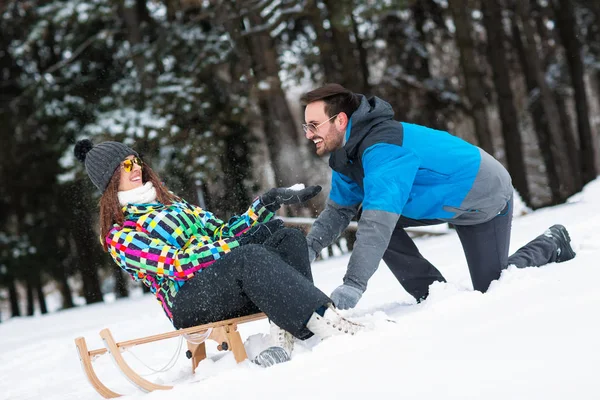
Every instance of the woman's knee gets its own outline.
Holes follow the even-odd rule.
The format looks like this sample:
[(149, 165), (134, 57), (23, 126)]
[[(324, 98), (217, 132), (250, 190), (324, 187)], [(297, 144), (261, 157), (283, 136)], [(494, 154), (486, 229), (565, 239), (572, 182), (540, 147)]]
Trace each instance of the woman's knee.
[(294, 228), (285, 228), (286, 234), (289, 237), (302, 243), (306, 243), (306, 238), (304, 234), (300, 229)]
[(274, 246), (281, 243), (285, 243), (289, 245), (293, 245), (297, 247), (301, 247), (306, 246), (306, 239), (302, 231), (298, 229), (294, 228), (282, 228), (273, 234), (265, 244), (269, 245)]
[(252, 260), (256, 258), (264, 258), (265, 254), (268, 252), (264, 245), (265, 244), (247, 244), (240, 248), (239, 255), (245, 260)]

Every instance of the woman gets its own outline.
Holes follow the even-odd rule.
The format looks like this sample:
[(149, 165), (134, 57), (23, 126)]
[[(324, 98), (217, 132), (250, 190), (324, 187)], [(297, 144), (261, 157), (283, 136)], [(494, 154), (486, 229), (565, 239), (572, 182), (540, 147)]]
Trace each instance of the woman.
[(168, 190), (149, 166), (143, 162), (136, 151), (121, 143), (108, 141), (96, 145), (86, 139), (77, 142), (74, 151), (76, 158), (84, 163), (89, 177), (102, 194), (100, 201), (100, 231), (103, 248), (110, 253), (117, 265), (150, 288), (161, 304), (167, 316), (177, 329), (255, 313), (261, 311), (270, 318), (273, 346), (263, 351), (256, 360), (259, 364), (267, 366), (290, 359), (294, 337), (305, 339), (315, 334), (323, 338), (340, 333), (354, 334), (363, 327), (340, 316), (327, 296), (313, 285), (305, 237), (298, 230), (283, 228), (281, 220), (273, 220), (274, 212), (283, 204), (299, 203), (314, 197), (321, 189), (318, 185), (295, 191), (289, 188), (275, 188), (257, 198), (244, 214), (232, 217), (225, 223), (207, 211), (188, 203)]

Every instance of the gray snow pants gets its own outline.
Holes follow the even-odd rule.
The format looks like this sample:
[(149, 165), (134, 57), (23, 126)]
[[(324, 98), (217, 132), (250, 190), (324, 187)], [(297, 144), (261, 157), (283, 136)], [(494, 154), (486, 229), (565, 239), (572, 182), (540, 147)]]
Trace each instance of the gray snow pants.
[(174, 326), (178, 329), (251, 314), (263, 311), (276, 324), (300, 339), (306, 339), (313, 334), (304, 326), (315, 310), (331, 302), (330, 298), (313, 285), (306, 241), (303, 233), (297, 229), (283, 228), (276, 232), (262, 244), (249, 244), (235, 249), (187, 281), (176, 295), (172, 309)]
[[(552, 239), (542, 234), (518, 250), (512, 256), (508, 255), (510, 239), (513, 208), (513, 202), (512, 197), (503, 211), (491, 220), (482, 224), (470, 225), (454, 225), (463, 247), (467, 262), (474, 290), (485, 292), (493, 280), (499, 279), (502, 270), (513, 264), (519, 268), (534, 266), (541, 266), (555, 261), (557, 246)], [(392, 235), (388, 248), (384, 254), (383, 259), (391, 271), (408, 293), (420, 301), (427, 297), (429, 292), (429, 285), (436, 281), (445, 282), (445, 278), (431, 263), (422, 256), (414, 243), (403, 228), (410, 227), (440, 224), (446, 222), (439, 220), (417, 220), (401, 217)]]

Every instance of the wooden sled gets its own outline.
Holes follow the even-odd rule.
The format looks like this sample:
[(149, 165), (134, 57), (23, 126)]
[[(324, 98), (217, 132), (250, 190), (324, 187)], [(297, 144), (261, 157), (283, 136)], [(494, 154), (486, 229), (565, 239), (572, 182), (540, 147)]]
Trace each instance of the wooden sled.
[(247, 355), (240, 335), (236, 328), (238, 324), (254, 321), (266, 318), (264, 313), (250, 315), (216, 322), (126, 341), (117, 343), (114, 339), (109, 329), (104, 329), (99, 333), (106, 347), (89, 351), (84, 337), (75, 338), (75, 343), (83, 370), (93, 388), (104, 398), (116, 398), (122, 395), (111, 390), (100, 381), (93, 369), (92, 361), (99, 356), (108, 352), (113, 358), (117, 366), (130, 382), (143, 391), (148, 392), (156, 390), (170, 390), (172, 386), (156, 384), (145, 379), (135, 372), (127, 363), (121, 353), (129, 348), (139, 345), (190, 334), (205, 334), (204, 341), (192, 340), (187, 342), (188, 349), (186, 355), (192, 362), (192, 372), (196, 369), (200, 361), (206, 358), (205, 340), (210, 339), (218, 342), (218, 350), (229, 350), (233, 352), (235, 360), (239, 363), (247, 359)]

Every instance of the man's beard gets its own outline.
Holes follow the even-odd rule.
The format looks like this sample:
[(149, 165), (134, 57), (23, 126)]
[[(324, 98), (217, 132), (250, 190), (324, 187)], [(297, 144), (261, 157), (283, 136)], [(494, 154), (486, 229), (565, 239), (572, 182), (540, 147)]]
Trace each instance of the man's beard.
[(327, 137), (331, 140), (326, 142), (323, 138), (323, 145), (324, 153), (321, 157), (327, 156), (328, 155), (343, 147), (344, 141), (344, 134), (346, 133), (341, 133), (337, 131), (333, 125), (332, 125), (327, 133)]

